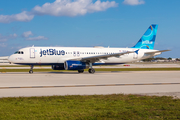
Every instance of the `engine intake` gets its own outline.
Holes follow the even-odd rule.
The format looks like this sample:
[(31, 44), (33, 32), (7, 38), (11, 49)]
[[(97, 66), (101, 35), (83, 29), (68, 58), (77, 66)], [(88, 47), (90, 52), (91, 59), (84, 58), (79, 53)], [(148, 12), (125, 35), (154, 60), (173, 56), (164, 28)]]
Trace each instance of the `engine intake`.
[(52, 65), (52, 69), (55, 70), (65, 70), (64, 65), (65, 64), (61, 64), (59, 65)]
[(66, 61), (64, 64), (64, 68), (67, 70), (82, 70), (90, 67), (89, 66), (87, 63), (79, 61), (74, 61), (68, 60), (70, 61)]

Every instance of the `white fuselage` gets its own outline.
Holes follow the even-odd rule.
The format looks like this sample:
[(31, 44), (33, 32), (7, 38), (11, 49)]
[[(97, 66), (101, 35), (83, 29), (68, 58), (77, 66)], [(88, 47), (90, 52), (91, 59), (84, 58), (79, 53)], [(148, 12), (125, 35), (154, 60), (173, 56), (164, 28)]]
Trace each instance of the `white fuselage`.
[[(52, 65), (64, 63), (65, 61), (73, 59), (88, 57), (104, 55), (108, 54), (112, 54), (124, 52), (129, 51), (134, 51), (138, 50), (138, 49), (132, 48), (106, 48), (98, 47), (100, 48), (81, 47), (28, 47), (19, 50), (19, 53), (14, 54), (9, 57), (9, 61), (16, 64), (33, 65)], [(123, 63), (132, 62), (147, 58), (157, 55), (159, 54), (145, 54), (145, 52), (157, 51), (158, 50), (140, 49), (139, 49), (138, 53), (131, 53), (120, 56), (114, 57), (110, 57), (106, 59), (101, 59), (93, 64), (93, 65), (114, 64), (119, 64)]]

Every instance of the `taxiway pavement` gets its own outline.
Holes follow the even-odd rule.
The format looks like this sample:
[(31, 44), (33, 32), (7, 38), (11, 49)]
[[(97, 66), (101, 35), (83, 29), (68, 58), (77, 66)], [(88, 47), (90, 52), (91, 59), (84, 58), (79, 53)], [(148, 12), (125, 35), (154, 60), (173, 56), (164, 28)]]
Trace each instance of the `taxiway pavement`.
[[(180, 64), (173, 63), (175, 64), (124, 64), (120, 65), (106, 66), (93, 66), (93, 68), (180, 68)], [(30, 69), (30, 67), (16, 67), (16, 65), (10, 65), (7, 67), (8, 66), (4, 67), (0, 67), (0, 69)], [(52, 69), (51, 66), (34, 66), (34, 69)]]
[(77, 72), (39, 72), (32, 74), (27, 73), (23, 72), (22, 73), (18, 72), (14, 73), (0, 73), (0, 97), (16, 97), (41, 96), (64, 95), (83, 95), (106, 94), (132, 94), (161, 95), (176, 96), (180, 98), (180, 71), (136, 71), (138, 72), (132, 71), (122, 72), (97, 72), (94, 74), (90, 74), (86, 72), (82, 74), (78, 74)]

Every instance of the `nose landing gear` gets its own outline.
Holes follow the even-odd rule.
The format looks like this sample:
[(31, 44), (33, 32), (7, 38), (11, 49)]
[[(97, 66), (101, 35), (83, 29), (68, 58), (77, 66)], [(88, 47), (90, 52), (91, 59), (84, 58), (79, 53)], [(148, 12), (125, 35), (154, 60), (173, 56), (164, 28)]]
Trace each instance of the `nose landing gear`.
[(33, 67), (35, 66), (31, 65), (29, 66), (31, 67), (29, 73), (32, 74), (33, 72)]

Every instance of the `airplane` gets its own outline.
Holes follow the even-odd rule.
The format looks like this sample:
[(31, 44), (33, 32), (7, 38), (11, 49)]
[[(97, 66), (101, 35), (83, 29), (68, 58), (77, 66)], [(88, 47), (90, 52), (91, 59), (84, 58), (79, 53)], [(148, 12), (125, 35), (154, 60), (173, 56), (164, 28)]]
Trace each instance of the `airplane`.
[(89, 69), (88, 72), (93, 74), (94, 72), (95, 74), (95, 69), (93, 69), (93, 66), (98, 65), (109, 65), (124, 64), (129, 62), (133, 62), (159, 55), (163, 52), (169, 51), (171, 50), (156, 50), (152, 49), (154, 48), (155, 41), (158, 25), (154, 24), (151, 24), (147, 30), (137, 43), (136, 45), (130, 48), (105, 48), (100, 46), (90, 47), (33, 47), (35, 46), (23, 48), (17, 51), (8, 58), (8, 61), (11, 63), (23, 65), (30, 65), (30, 69), (29, 74), (33, 73), (33, 69), (34, 65), (51, 65), (53, 70), (76, 70), (80, 73), (84, 73), (84, 69)]

